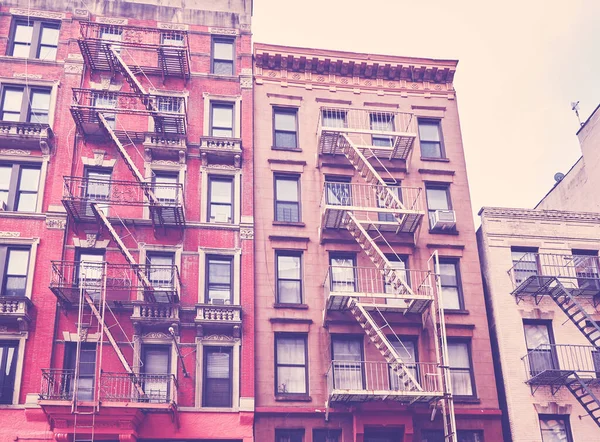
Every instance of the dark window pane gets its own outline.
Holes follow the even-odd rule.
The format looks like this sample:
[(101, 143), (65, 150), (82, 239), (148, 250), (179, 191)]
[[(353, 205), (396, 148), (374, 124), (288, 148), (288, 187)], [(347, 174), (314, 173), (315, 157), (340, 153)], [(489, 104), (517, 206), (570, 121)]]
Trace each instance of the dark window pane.
[(0, 404), (12, 404), (13, 400), (14, 384), (16, 372), (17, 358), (17, 350), (18, 346), (17, 342), (0, 342)]
[(298, 394), (303, 394), (307, 393), (306, 371), (306, 339), (302, 337), (277, 337), (276, 341), (277, 387), (277, 393)]
[(213, 73), (219, 75), (233, 75), (233, 62), (223, 61), (219, 61), (215, 60), (213, 63)]
[(231, 365), (231, 349), (227, 348), (215, 347), (217, 348), (205, 348), (205, 354), (204, 395), (203, 407), (231, 407), (232, 403), (232, 399), (231, 384), (232, 382), (230, 369)]
[(313, 430), (313, 442), (340, 442), (341, 438), (341, 430), (328, 430), (324, 429), (322, 430)]
[(25, 296), (29, 263), (29, 250), (19, 249), (8, 249), (5, 282), (5, 286), (2, 295), (7, 296)]
[(287, 222), (299, 222), (299, 208), (298, 203), (289, 203), (277, 202), (276, 221)]

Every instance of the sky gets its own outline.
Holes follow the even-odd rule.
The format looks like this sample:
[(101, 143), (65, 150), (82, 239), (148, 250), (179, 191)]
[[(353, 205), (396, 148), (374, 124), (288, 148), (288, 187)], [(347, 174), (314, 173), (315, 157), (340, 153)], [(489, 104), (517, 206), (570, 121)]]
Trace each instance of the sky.
[(455, 82), (474, 216), (482, 206), (533, 208), (553, 185), (555, 172), (566, 173), (581, 154), (576, 134), (580, 124), (569, 103), (579, 100), (582, 122), (587, 118), (600, 102), (600, 0), (505, 0), (498, 2), (475, 0), (254, 0), (253, 32), (255, 42), (372, 53), (459, 60)]

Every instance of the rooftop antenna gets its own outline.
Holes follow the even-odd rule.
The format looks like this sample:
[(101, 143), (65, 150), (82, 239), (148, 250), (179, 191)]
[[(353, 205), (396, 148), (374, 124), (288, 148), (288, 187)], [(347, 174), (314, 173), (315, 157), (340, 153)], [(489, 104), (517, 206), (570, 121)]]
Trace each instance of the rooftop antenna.
[(571, 106), (577, 117), (580, 126), (583, 126), (583, 124), (581, 121), (579, 113), (579, 101), (575, 102), (571, 102)]

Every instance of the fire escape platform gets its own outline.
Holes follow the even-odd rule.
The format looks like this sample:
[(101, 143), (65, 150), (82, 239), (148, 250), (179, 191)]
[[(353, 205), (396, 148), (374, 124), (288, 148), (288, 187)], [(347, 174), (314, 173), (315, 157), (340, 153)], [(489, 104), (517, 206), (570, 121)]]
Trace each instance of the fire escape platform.
[[(378, 310), (382, 312), (399, 313), (419, 313), (426, 309), (433, 300), (432, 296), (415, 295), (411, 294), (397, 295), (386, 293), (345, 293), (341, 292), (335, 293), (330, 292), (327, 298), (327, 302), (326, 306), (328, 311), (344, 311), (350, 309), (353, 300), (358, 300), (364, 306), (365, 310), (370, 311)], [(412, 307), (415, 303), (419, 303), (420, 307), (415, 311)]]
[(329, 396), (330, 403), (366, 402), (379, 401), (393, 401), (410, 403), (419, 402), (430, 402), (438, 399), (444, 396), (443, 392), (429, 392), (425, 393), (421, 391), (404, 391), (382, 390), (354, 390), (334, 389)]
[[(412, 133), (386, 132), (383, 136), (387, 137), (391, 137), (390, 146), (384, 146), (369, 144), (356, 143), (356, 147), (367, 157), (374, 157), (380, 160), (407, 160), (416, 139), (416, 134)], [(341, 133), (339, 129), (323, 128), (319, 140), (319, 152), (323, 155), (343, 155), (343, 151), (339, 146), (338, 140)], [(362, 138), (376, 136), (381, 136), (381, 132), (371, 131), (344, 131), (344, 133), (354, 134)]]

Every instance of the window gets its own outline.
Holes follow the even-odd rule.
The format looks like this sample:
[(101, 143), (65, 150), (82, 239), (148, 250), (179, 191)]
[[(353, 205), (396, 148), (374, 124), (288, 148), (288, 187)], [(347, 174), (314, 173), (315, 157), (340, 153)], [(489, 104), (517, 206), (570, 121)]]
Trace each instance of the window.
[[(386, 203), (385, 205), (384, 199), (387, 195), (388, 191), (396, 196), (401, 203), (402, 201), (402, 195), (400, 183), (399, 181), (391, 183), (386, 183), (387, 191), (382, 188), (380, 188), (381, 193), (379, 199), (378, 197), (377, 203), (379, 208), (386, 208)], [(396, 217), (391, 213), (378, 213), (378, 221), (397, 223), (398, 221)]]
[(170, 372), (170, 361), (171, 347), (168, 345), (144, 345), (142, 348), (142, 371), (143, 369), (142, 387), (147, 400), (152, 403), (164, 403), (170, 400), (171, 381), (169, 376)]
[(232, 138), (234, 135), (233, 131), (234, 111), (234, 105), (225, 103), (211, 103), (211, 120), (210, 135), (214, 137)]
[(177, 173), (155, 172), (152, 178), (153, 193), (161, 204), (174, 204), (178, 202), (179, 186), (178, 188), (179, 177)]
[(233, 298), (232, 281), (232, 267), (233, 261), (231, 257), (215, 256), (208, 256), (207, 260), (205, 296), (205, 302), (212, 304), (230, 304)]
[[(115, 94), (102, 92), (97, 93), (93, 92), (92, 95), (91, 105), (97, 109), (115, 109), (117, 106), (117, 98)], [(112, 113), (102, 112), (102, 114), (107, 121), (108, 125), (111, 129), (116, 129), (116, 114)]]
[(573, 442), (568, 416), (554, 416), (540, 415), (539, 419), (542, 438), (542, 442)]
[(8, 47), (9, 51), (8, 55), (15, 57), (26, 58), (34, 58), (44, 60), (52, 61), (56, 59), (60, 26), (59, 22), (46, 22), (27, 20), (16, 20), (13, 24), (12, 37)]
[[(483, 433), (482, 431), (464, 430), (458, 430), (457, 433), (458, 438), (458, 442), (484, 442)], [(435, 430), (423, 430), (421, 433), (421, 442), (445, 442), (444, 434), (443, 431)]]
[(179, 33), (175, 32), (162, 32), (161, 35), (161, 44), (169, 46), (184, 46), (185, 43), (184, 34)]
[(83, 191), (87, 203), (85, 207), (85, 216), (94, 216), (91, 206), (91, 203), (103, 203), (96, 206), (106, 215), (108, 214), (108, 202), (110, 197), (111, 177), (112, 173), (112, 169), (85, 169), (86, 182)]
[(313, 430), (313, 442), (341, 442), (341, 430), (317, 429)]
[[(79, 374), (77, 382), (77, 392), (76, 399), (80, 401), (92, 401), (94, 398), (94, 384), (96, 368), (96, 343), (81, 343), (79, 362)], [(66, 388), (70, 400), (74, 392), (75, 382), (75, 373), (77, 357), (77, 343), (70, 342), (66, 343), (64, 367), (67, 371), (65, 374), (65, 381), (68, 381)]]
[(525, 282), (528, 278), (538, 276), (537, 249), (530, 249), (514, 247), (511, 247), (511, 253), (513, 268), (513, 276), (514, 282), (517, 286)]
[(347, 112), (342, 109), (327, 109), (322, 111), (322, 127), (329, 128), (345, 128), (347, 125)]
[(212, 73), (219, 75), (228, 75), (230, 76), (234, 74), (234, 40), (219, 38), (213, 38), (212, 43)]
[(300, 394), (304, 395), (308, 394), (307, 336), (279, 335), (276, 339), (275, 353), (276, 367), (275, 380), (276, 394)]
[(204, 353), (203, 405), (205, 407), (232, 407), (232, 351), (231, 347), (222, 347), (204, 346)]
[(275, 176), (275, 221), (286, 222), (301, 222), (300, 209), (300, 178), (297, 176)]
[(233, 223), (233, 177), (213, 177), (209, 177), (209, 222), (226, 223)]
[[(408, 256), (390, 255), (386, 255), (386, 259), (387, 258), (392, 268), (396, 270), (396, 274), (400, 277), (400, 279), (410, 286), (410, 275), (407, 270)], [(386, 304), (392, 305), (407, 306), (406, 301), (402, 299), (396, 299), (386, 298), (385, 300)], [(384, 277), (384, 287), (385, 293), (391, 294), (395, 292), (392, 285), (388, 284)]]
[(452, 210), (449, 188), (448, 186), (426, 186), (426, 193), (428, 208), (428, 212), (430, 224), (430, 228), (434, 230), (435, 222), (435, 213), (439, 210), (445, 211)]
[(572, 251), (574, 272), (577, 279), (577, 286), (581, 291), (580, 295), (588, 294), (595, 295), (600, 291), (600, 276), (598, 252), (597, 250), (588, 250), (574, 249)]
[(551, 322), (543, 321), (524, 321), (523, 325), (524, 329), (526, 346), (527, 346), (527, 354), (530, 376), (535, 376), (548, 370), (558, 368), (558, 363), (552, 330)]
[(336, 254), (330, 254), (330, 280), (331, 278), (330, 289), (333, 292), (357, 292), (356, 258), (354, 255)]
[[(400, 341), (394, 336), (390, 336), (388, 339), (413, 377), (419, 382), (420, 373), (417, 369), (418, 356), (417, 353), (417, 341), (413, 338), (400, 338)], [(398, 372), (394, 370), (390, 366), (389, 370), (390, 382), (390, 389), (396, 391), (404, 390), (406, 387), (400, 383)]]
[(47, 88), (28, 87), (13, 85), (3, 86), (0, 113), (0, 119), (4, 121), (25, 122), (47, 124), (49, 114), (51, 90)]
[(403, 442), (403, 431), (400, 427), (393, 430), (385, 428), (365, 428), (364, 442)]
[(278, 148), (291, 149), (298, 149), (297, 118), (298, 109), (282, 108), (274, 108), (273, 113), (273, 119), (274, 133), (273, 146)]
[(304, 430), (285, 430), (275, 429), (275, 438), (276, 442), (304, 442)]
[(439, 267), (444, 310), (460, 310), (464, 309), (464, 303), (463, 299), (458, 260), (452, 259), (440, 259)]
[(0, 245), (0, 275), (2, 283), (0, 294), (2, 296), (6, 296), (25, 297), (29, 265), (30, 254), (30, 250), (26, 248)]
[(423, 120), (419, 119), (418, 125), (421, 150), (421, 158), (445, 158), (445, 154), (442, 142), (440, 120)]
[(12, 404), (14, 391), (17, 361), (18, 343), (9, 341), (0, 341), (0, 404)]
[[(104, 26), (100, 32), (100, 39), (110, 42), (122, 42), (122, 35), (123, 31), (120, 27), (110, 26)], [(115, 49), (116, 53), (120, 53), (121, 48), (121, 44), (111, 44), (110, 47)]]
[[(393, 132), (394, 130), (394, 114), (377, 112), (370, 114), (370, 129), (374, 131)], [(372, 145), (378, 147), (393, 147), (394, 138), (390, 136), (380, 135), (372, 135)]]
[(474, 380), (472, 366), (472, 362), (469, 343), (465, 342), (448, 342), (449, 367), (453, 392), (454, 396), (475, 396), (474, 385)]
[(87, 293), (95, 300), (99, 299), (101, 295), (101, 289), (104, 272), (104, 250), (87, 249), (89, 250), (78, 250), (77, 253), (77, 270), (76, 281), (79, 288), (86, 288)]
[(332, 354), (334, 377), (333, 381), (335, 389), (361, 390), (365, 388), (365, 378), (363, 372), (363, 342), (362, 338), (349, 337), (345, 336), (332, 336)]
[(154, 298), (158, 302), (169, 302), (174, 290), (175, 274), (174, 265), (175, 258), (174, 253), (149, 252), (146, 256), (147, 270), (147, 276), (152, 286)]
[(326, 203), (330, 205), (351, 206), (352, 204), (352, 196), (351, 192), (352, 188), (351, 182), (351, 178), (347, 177), (331, 176), (326, 176), (325, 188), (326, 190)]
[(40, 167), (35, 165), (19, 164), (4, 164), (0, 163), (0, 210), (26, 212), (35, 212), (37, 208), (38, 193), (40, 173)]
[(277, 302), (283, 304), (302, 304), (302, 256), (301, 252), (277, 251), (276, 254), (277, 294)]

